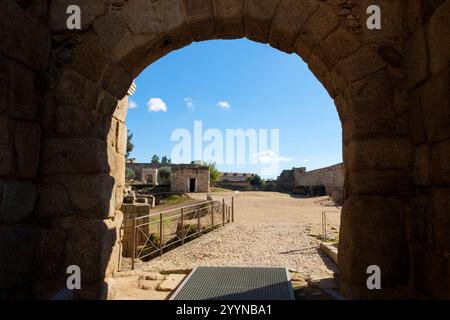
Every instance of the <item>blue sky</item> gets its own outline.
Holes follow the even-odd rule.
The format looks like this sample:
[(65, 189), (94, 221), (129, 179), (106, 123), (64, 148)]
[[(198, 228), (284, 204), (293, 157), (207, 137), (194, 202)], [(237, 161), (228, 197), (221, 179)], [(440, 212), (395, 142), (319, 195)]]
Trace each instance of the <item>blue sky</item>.
[[(342, 161), (341, 125), (333, 102), (324, 88), (309, 70), (304, 62), (296, 55), (288, 55), (269, 46), (245, 40), (236, 40), (230, 41), (219, 40), (196, 43), (167, 55), (151, 65), (135, 80), (137, 87), (136, 93), (131, 97), (130, 108), (126, 122), (133, 135), (134, 150), (131, 155), (137, 162), (148, 162), (153, 154), (171, 156), (172, 150), (177, 143), (171, 140), (172, 132), (180, 127), (194, 133), (194, 121), (203, 121), (203, 131), (212, 128), (219, 129), (225, 138), (225, 129), (268, 129), (279, 129), (279, 155), (271, 152), (270, 141), (267, 150), (259, 149), (255, 156), (264, 162), (256, 165), (246, 164), (221, 164), (217, 167), (222, 171), (251, 172), (260, 173), (260, 167), (268, 166), (267, 162), (279, 160), (279, 170), (274, 174), (266, 175), (265, 178), (275, 178), (281, 170), (304, 166), (310, 170), (337, 163)], [(203, 147), (209, 144), (204, 142)]]

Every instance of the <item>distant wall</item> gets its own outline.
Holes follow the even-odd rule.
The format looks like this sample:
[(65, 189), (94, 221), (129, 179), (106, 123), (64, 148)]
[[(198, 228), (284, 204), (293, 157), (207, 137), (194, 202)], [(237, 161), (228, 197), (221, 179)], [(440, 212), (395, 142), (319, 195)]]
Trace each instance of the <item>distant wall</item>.
[(294, 170), (294, 188), (303, 187), (307, 187), (318, 186), (323, 185), (325, 188), (328, 195), (335, 197), (336, 201), (341, 202), (343, 197), (343, 190), (345, 175), (345, 170), (342, 162), (336, 165), (307, 172), (303, 172), (298, 170)]

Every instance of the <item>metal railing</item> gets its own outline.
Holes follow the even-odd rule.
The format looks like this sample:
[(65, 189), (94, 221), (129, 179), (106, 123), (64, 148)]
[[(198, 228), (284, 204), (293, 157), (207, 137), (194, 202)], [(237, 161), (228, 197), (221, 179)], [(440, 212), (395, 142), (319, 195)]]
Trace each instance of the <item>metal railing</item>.
[(335, 213), (339, 214), (342, 212), (338, 211), (322, 211), (322, 238), (325, 242), (326, 241), (330, 238), (328, 238), (327, 229), (327, 225), (331, 225), (332, 227), (339, 228), (339, 225), (331, 223), (327, 218), (327, 213)]
[(136, 259), (140, 259), (151, 258), (158, 255), (162, 255), (166, 248), (181, 244), (182, 246), (188, 240), (192, 238), (197, 237), (218, 227), (234, 221), (234, 199), (232, 196), (227, 202), (225, 198), (220, 201), (213, 200), (154, 213), (144, 216), (132, 218), (132, 239), (131, 268), (134, 270)]

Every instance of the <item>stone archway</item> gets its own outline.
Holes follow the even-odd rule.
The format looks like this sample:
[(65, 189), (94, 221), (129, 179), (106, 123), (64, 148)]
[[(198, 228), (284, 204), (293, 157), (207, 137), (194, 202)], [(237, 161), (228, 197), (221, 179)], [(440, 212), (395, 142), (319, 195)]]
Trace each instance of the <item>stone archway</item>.
[[(430, 297), (449, 297), (450, 278), (449, 269), (450, 186), (449, 157), (450, 152), (449, 83), (449, 0), (434, 3), (378, 0), (327, 1), (311, 0), (130, 0), (114, 1), (80, 0), (83, 30), (75, 33), (66, 29), (66, 9), (73, 1), (50, 1), (48, 10), (41, 10), (38, 1), (30, 1), (20, 7), (16, 1), (7, 0), (1, 14), (8, 21), (5, 42), (1, 48), (0, 85), (9, 89), (7, 103), (0, 105), (2, 138), (0, 168), (2, 195), (1, 229), (6, 241), (0, 242), (0, 259), (8, 262), (0, 271), (10, 277), (0, 280), (0, 292), (9, 297), (20, 294), (24, 296), (47, 297), (65, 286), (66, 265), (77, 264), (83, 271), (82, 290), (76, 292), (79, 298), (111, 298), (114, 294), (114, 272), (120, 245), (121, 205), (125, 162), (127, 92), (134, 78), (147, 66), (169, 52), (201, 40), (248, 38), (300, 56), (334, 99), (342, 123), (344, 164), (346, 169), (345, 198), (340, 236), (339, 261), (343, 294), (350, 298), (386, 298), (422, 295)], [(371, 4), (381, 5), (384, 25), (381, 30), (368, 30), (365, 26), (366, 8)], [(383, 291), (369, 291), (366, 286), (366, 267), (376, 264), (382, 269)], [(29, 263), (20, 268), (24, 253)]]

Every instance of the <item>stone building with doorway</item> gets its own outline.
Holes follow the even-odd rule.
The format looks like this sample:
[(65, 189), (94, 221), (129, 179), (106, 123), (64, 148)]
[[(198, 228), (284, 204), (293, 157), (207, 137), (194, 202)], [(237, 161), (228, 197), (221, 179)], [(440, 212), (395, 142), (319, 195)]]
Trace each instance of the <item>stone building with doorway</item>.
[[(137, 179), (144, 184), (159, 185), (164, 184), (170, 184), (171, 186), (170, 190), (173, 192), (187, 193), (188, 192), (209, 192), (210, 188), (210, 174), (209, 167), (201, 164), (163, 164), (141, 163), (127, 163), (126, 166), (134, 171)], [(162, 182), (158, 172), (164, 168), (169, 168), (171, 172), (170, 171), (169, 183), (163, 181)]]
[(158, 185), (158, 168), (154, 167), (150, 167), (152, 168), (142, 168), (141, 172), (140, 181), (141, 181), (146, 184), (157, 185)]
[(210, 191), (210, 171), (208, 166), (188, 164), (184, 165), (180, 165), (172, 166), (172, 171), (170, 179), (171, 187), (171, 192), (189, 193), (200, 192), (204, 192), (206, 193)]

